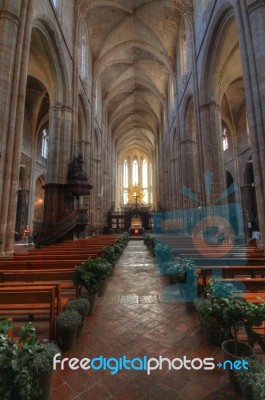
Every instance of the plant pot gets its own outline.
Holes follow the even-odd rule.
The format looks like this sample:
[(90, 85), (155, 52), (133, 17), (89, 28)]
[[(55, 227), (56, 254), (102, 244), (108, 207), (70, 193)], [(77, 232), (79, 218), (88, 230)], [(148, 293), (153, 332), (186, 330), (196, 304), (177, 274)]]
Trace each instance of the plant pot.
[[(252, 347), (250, 346), (246, 343), (241, 342), (237, 342), (234, 340), (227, 340), (222, 343), (222, 349), (224, 357), (225, 360), (229, 360), (233, 362), (237, 360), (240, 360), (248, 358), (253, 359), (255, 358), (255, 353)], [(235, 390), (239, 393), (241, 393), (241, 389), (236, 375), (236, 371), (232, 369), (228, 369), (228, 375), (231, 383)]]
[(203, 332), (204, 337), (207, 343), (213, 345), (217, 346), (221, 346), (221, 345), (225, 338), (225, 335), (220, 324), (219, 323), (215, 321), (211, 321), (211, 322), (206, 320), (200, 316), (200, 322)]
[(77, 334), (77, 331), (78, 327), (73, 331), (58, 331), (57, 336), (58, 345), (62, 351), (67, 351), (72, 349), (75, 345), (76, 338)]
[(98, 293), (94, 293), (96, 294), (88, 294), (85, 296), (84, 297), (88, 298), (88, 299), (90, 303), (90, 309), (87, 315), (90, 316), (88, 315), (93, 315), (95, 312), (96, 306), (96, 302), (98, 295)]
[(76, 338), (80, 338), (84, 333), (85, 327), (85, 318), (78, 327), (77, 330)]
[(108, 279), (106, 278), (102, 278), (104, 279), (99, 279), (98, 284), (99, 285), (98, 294), (99, 297), (103, 297), (105, 294), (107, 287)]
[(40, 395), (39, 400), (49, 400), (51, 399), (51, 395), (53, 379), (54, 372), (52, 369), (51, 371), (41, 374), (38, 378), (42, 392), (41, 397)]

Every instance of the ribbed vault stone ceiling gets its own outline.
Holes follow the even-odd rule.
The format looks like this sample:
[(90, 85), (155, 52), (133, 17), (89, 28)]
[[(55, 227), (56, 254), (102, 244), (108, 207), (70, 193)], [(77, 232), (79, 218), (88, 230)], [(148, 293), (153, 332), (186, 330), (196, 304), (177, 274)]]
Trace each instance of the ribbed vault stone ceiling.
[(180, 20), (183, 16), (184, 7), (182, 3), (171, 0), (109, 0), (103, 1), (92, 0), (82, 2), (81, 10), (85, 15), (93, 62), (93, 72), (95, 83), (102, 91), (103, 105), (107, 111), (109, 129), (114, 141), (118, 155), (136, 147), (145, 151), (151, 159), (164, 119), (168, 87), (173, 84), (175, 71), (177, 38), (179, 33)]

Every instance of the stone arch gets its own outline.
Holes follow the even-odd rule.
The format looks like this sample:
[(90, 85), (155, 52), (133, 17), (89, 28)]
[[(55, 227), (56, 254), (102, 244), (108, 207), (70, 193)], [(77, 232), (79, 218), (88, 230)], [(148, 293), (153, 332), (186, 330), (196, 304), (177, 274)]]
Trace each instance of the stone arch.
[[(59, 102), (66, 105), (71, 97), (71, 92), (70, 90), (71, 86), (70, 77), (67, 71), (68, 71), (59, 36), (56, 28), (50, 18), (46, 15), (37, 15), (34, 20), (32, 26), (31, 53), (33, 53), (35, 49), (35, 45), (39, 45), (38, 52), (39, 55), (40, 48), (45, 56), (42, 60), (38, 58), (38, 69), (32, 68), (30, 61), (29, 64), (29, 74), (41, 80), (42, 80), (40, 70), (41, 62), (45, 69), (47, 81), (45, 79), (46, 86), (48, 86), (52, 104)], [(47, 75), (48, 69), (51, 75)]]
[(208, 30), (208, 34), (204, 41), (209, 44), (205, 50), (201, 68), (201, 75), (200, 80), (202, 83), (201, 87), (202, 88), (200, 95), (200, 103), (204, 104), (213, 99), (220, 96), (217, 77), (220, 73), (224, 62), (223, 46), (227, 37), (228, 30), (235, 18), (233, 6), (229, 1), (225, 1), (219, 6)]

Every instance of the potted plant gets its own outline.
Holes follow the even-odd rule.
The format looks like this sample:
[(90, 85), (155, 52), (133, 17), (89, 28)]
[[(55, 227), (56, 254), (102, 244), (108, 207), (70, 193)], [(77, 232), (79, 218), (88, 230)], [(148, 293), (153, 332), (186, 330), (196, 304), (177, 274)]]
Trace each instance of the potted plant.
[(80, 266), (76, 266), (75, 269), (74, 283), (79, 287), (81, 288), (81, 291), (78, 290), (78, 294), (88, 299), (90, 303), (90, 309), (88, 313), (88, 315), (90, 315), (94, 314), (96, 305), (96, 301), (98, 294), (98, 290), (99, 286), (96, 277), (86, 265), (87, 264), (81, 264)]
[(224, 302), (219, 298), (208, 299), (204, 298), (199, 298), (195, 300), (195, 307), (199, 314), (200, 322), (204, 337), (207, 343), (215, 345), (219, 347), (226, 338), (226, 332), (223, 328), (222, 323), (222, 317)]
[(154, 254), (155, 242), (155, 241), (150, 233), (144, 233), (143, 237), (144, 239), (144, 243), (150, 251)]
[(76, 311), (65, 311), (59, 315), (56, 319), (56, 328), (57, 340), (60, 348), (64, 351), (70, 350), (74, 347), (75, 343), (78, 326), (81, 324), (81, 318), (80, 314)]
[(223, 324), (223, 310), (226, 305), (227, 304), (223, 301), (223, 297), (228, 297), (233, 295), (235, 288), (233, 284), (223, 281), (219, 279), (210, 279), (206, 287), (206, 298), (201, 297), (196, 299), (194, 305), (199, 314), (200, 323), (203, 331), (204, 336), (206, 340), (209, 344), (217, 345), (221, 345), (224, 340), (230, 338), (230, 334), (229, 329), (224, 329)]
[(113, 245), (114, 250), (118, 258), (120, 257), (120, 256), (123, 252), (124, 248), (122, 244), (117, 241), (115, 241), (115, 243)]
[(32, 372), (32, 367), (36, 353), (40, 350), (40, 345), (37, 339), (35, 328), (29, 323), (27, 323), (22, 326), (18, 338), (12, 338), (8, 336), (7, 332), (2, 332), (0, 335), (0, 368), (1, 372), (0, 377), (0, 396), (1, 400), (40, 400), (41, 398), (42, 388), (38, 376)]
[(72, 311), (72, 310), (76, 311), (80, 314), (81, 318), (81, 323), (78, 328), (76, 337), (79, 338), (83, 333), (85, 326), (85, 319), (90, 309), (90, 304), (88, 299), (80, 297), (81, 298), (74, 299), (68, 302), (68, 303), (65, 308), (66, 311)]
[(110, 276), (112, 271), (112, 267), (110, 263), (106, 260), (104, 258), (100, 258), (92, 259), (94, 258), (90, 258), (82, 264), (82, 267), (87, 271), (88, 271), (92, 272), (97, 280), (98, 284), (98, 296), (103, 296), (106, 290), (107, 282), (108, 277)]
[(248, 339), (249, 344), (253, 347), (256, 342), (259, 344), (263, 351), (265, 351), (265, 335), (256, 331), (255, 332), (255, 328), (260, 326), (265, 320), (265, 302), (261, 302), (263, 303), (256, 303), (258, 304), (251, 303), (247, 303), (245, 307), (245, 314), (244, 325), (247, 333)]
[(242, 392), (243, 400), (263, 400), (265, 397), (265, 364), (259, 360), (251, 360), (248, 364), (248, 369), (242, 369), (238, 371), (236, 375), (240, 385)]
[(46, 342), (44, 343), (40, 343), (38, 349), (34, 352), (34, 356), (32, 364), (30, 370), (33, 375), (37, 377), (41, 393), (39, 398), (38, 396), (38, 400), (49, 400), (51, 396), (53, 377), (54, 372), (53, 367), (53, 357), (58, 353), (60, 353), (60, 350), (56, 344), (51, 342)]
[(180, 283), (186, 283), (186, 273), (183, 269), (183, 267), (180, 261), (177, 261), (173, 260), (164, 264), (165, 270), (167, 275), (169, 279), (169, 283), (171, 284)]
[(166, 264), (173, 259), (173, 249), (168, 246), (168, 245), (161, 243), (156, 243), (155, 248), (154, 246), (155, 253), (156, 259), (157, 257), (158, 266), (160, 273), (160, 274), (165, 275), (166, 273)]
[(188, 310), (193, 310), (195, 309), (194, 304), (195, 299), (196, 299), (198, 294), (198, 290), (197, 277), (195, 264), (190, 260), (186, 258), (182, 259), (181, 260), (181, 270), (185, 277), (184, 283), (179, 283), (181, 297), (182, 299), (185, 303)]
[[(238, 334), (240, 329), (245, 326), (246, 320), (246, 315), (245, 311), (247, 304), (245, 300), (239, 297), (238, 298), (234, 298), (221, 298), (225, 306), (222, 313), (222, 320), (223, 326), (227, 333), (227, 335), (230, 334), (233, 339), (227, 340), (222, 343), (222, 349), (224, 356), (225, 360), (229, 360), (233, 362), (237, 360), (248, 358), (254, 358), (255, 354), (253, 348), (245, 342), (238, 341)], [(228, 373), (230, 381), (237, 392), (240, 392), (240, 388), (235, 371), (235, 370), (229, 368)]]
[(115, 251), (113, 246), (104, 246), (102, 250), (102, 257), (108, 261), (108, 262), (112, 264), (113, 268), (115, 265), (116, 260), (117, 262), (118, 257), (116, 252)]

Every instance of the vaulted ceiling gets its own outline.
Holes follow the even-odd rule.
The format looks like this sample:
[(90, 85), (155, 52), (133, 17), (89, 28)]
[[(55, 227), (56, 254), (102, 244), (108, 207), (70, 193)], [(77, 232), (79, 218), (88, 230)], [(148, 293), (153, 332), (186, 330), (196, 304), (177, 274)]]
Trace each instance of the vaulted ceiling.
[(91, 0), (83, 3), (93, 62), (93, 73), (96, 83), (102, 92), (103, 106), (106, 111), (110, 133), (116, 146), (117, 155), (136, 147), (142, 149), (152, 158), (155, 149), (155, 145), (164, 122), (167, 96), (169, 85), (173, 85), (176, 65), (176, 52), (180, 23), (182, 16), (181, 12), (176, 8), (174, 0), (115, 0), (95, 1)]

